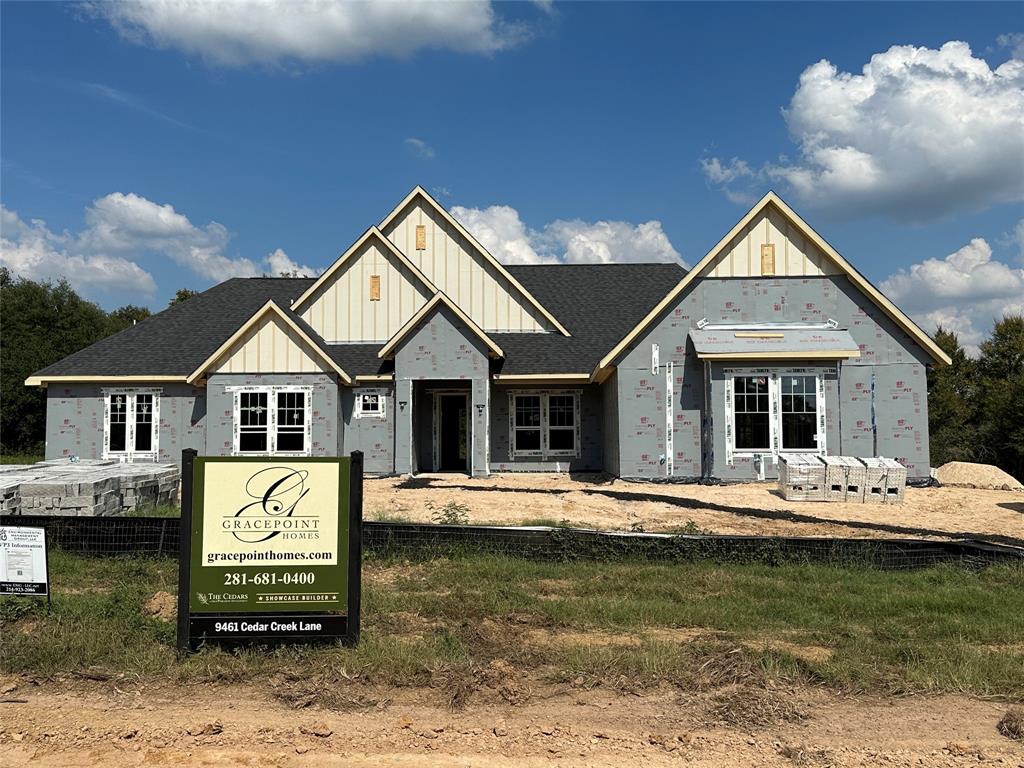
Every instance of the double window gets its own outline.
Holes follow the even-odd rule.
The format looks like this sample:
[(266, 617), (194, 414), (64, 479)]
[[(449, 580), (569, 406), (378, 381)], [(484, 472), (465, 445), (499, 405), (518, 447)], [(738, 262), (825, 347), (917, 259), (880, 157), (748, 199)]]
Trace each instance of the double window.
[(127, 389), (104, 390), (104, 458), (118, 458), (125, 461), (144, 460), (155, 460), (158, 454), (159, 406), (160, 390), (154, 389), (133, 390)]
[(546, 458), (575, 457), (579, 455), (579, 395), (575, 392), (525, 392), (510, 394), (511, 451), (512, 457), (524, 457), (528, 456)]
[(369, 417), (382, 418), (386, 418), (386, 402), (385, 391), (380, 389), (373, 389), (355, 393), (354, 417), (358, 418)]
[(821, 376), (818, 372), (805, 370), (740, 372), (727, 374), (727, 399), (729, 435), (728, 448), (733, 453), (776, 453), (780, 451), (797, 451), (825, 453), (824, 422), (824, 407)]
[(308, 387), (281, 387), (232, 387), (234, 399), (234, 437), (233, 454), (238, 455), (276, 455), (309, 456), (311, 451), (311, 405), (312, 389)]

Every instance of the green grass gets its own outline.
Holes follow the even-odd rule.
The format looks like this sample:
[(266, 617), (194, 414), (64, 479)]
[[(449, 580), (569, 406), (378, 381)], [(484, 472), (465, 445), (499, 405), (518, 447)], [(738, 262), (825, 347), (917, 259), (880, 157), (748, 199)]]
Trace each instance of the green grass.
[(175, 504), (164, 504), (160, 505), (152, 505), (139, 507), (126, 514), (127, 517), (153, 517), (176, 518), (181, 517), (181, 508)]
[[(974, 572), (948, 566), (894, 573), (856, 567), (577, 562), (540, 562), (480, 554), (411, 563), (370, 558), (365, 568), (363, 641), (356, 649), (279, 649), (270, 653), (203, 651), (180, 663), (175, 659), (173, 623), (147, 616), (143, 604), (158, 589), (175, 594), (176, 561), (132, 558), (89, 559), (53, 551), (49, 565), (55, 592), (51, 614), (43, 603), (9, 599), (0, 602), (0, 671), (48, 676), (87, 669), (176, 682), (266, 680), (277, 671), (296, 680), (322, 680), (324, 691), (346, 675), (387, 685), (435, 685), (440, 676), (456, 688), (497, 658), (542, 679), (635, 688), (664, 683), (695, 689), (768, 679), (882, 693), (953, 692), (1011, 698), (1024, 697), (1024, 569), (996, 566)], [(603, 637), (601, 643), (583, 644), (578, 638), (587, 634)]]
[(44, 456), (40, 454), (0, 454), (0, 465), (13, 464), (33, 464), (44, 460)]

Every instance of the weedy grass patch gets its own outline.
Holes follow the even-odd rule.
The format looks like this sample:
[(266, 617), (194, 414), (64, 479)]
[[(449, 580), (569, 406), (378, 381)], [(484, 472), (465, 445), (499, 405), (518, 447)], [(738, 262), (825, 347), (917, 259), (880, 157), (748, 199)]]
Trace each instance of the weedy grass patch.
[[(179, 661), (174, 649), (174, 622), (150, 615), (145, 605), (159, 590), (176, 594), (177, 562), (171, 559), (82, 557), (54, 550), (49, 561), (54, 592), (52, 612), (40, 601), (0, 599), (0, 671), (48, 677), (80, 673), (163, 679), (172, 683), (207, 682), (284, 681), (280, 698), (301, 704), (327, 696), (335, 682), (357, 681), (389, 686), (418, 686), (442, 689), (452, 707), (462, 706), (494, 665), (538, 680), (630, 690), (665, 684), (709, 692), (737, 685), (818, 684), (858, 693), (952, 692), (1010, 698), (1024, 697), (1024, 569), (1002, 566), (973, 571), (947, 566), (897, 572), (858, 567), (622, 561), (543, 562), (489, 554), (406, 561), (369, 556), (363, 590), (363, 639), (356, 648), (279, 647), (268, 651), (204, 649)], [(343, 694), (330, 707), (360, 706), (370, 700)]]

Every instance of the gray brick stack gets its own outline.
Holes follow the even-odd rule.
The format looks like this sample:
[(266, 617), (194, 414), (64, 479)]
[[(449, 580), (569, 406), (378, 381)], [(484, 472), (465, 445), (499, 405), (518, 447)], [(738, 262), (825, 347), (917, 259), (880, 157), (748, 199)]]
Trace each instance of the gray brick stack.
[(85, 460), (75, 463), (63, 459), (41, 462), (34, 465), (8, 465), (0, 467), (0, 510), (4, 514), (44, 514), (78, 516), (107, 516), (120, 515), (148, 506), (177, 503), (180, 474), (176, 464), (125, 464), (109, 460)]

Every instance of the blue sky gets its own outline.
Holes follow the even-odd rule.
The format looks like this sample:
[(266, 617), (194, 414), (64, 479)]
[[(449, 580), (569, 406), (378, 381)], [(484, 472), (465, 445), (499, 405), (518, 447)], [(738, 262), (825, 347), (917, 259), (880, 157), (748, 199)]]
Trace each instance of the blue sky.
[(320, 271), (418, 183), (429, 189), (504, 261), (699, 259), (763, 192), (773, 187), (876, 284), (882, 284), (925, 325), (950, 324), (973, 345), (999, 313), (1024, 303), (1024, 62), (1024, 17), (1014, 3), (740, 4), (544, 4), (344, 5), (324, 17), (267, 8), (255, 21), (244, 1), (194, 10), (168, 0), (140, 6), (3, 3), (0, 122), (4, 263), (31, 278), (66, 276), (86, 295), (108, 308), (131, 302), (161, 308), (178, 287), (204, 288), (231, 274), (252, 274), (285, 266)]

